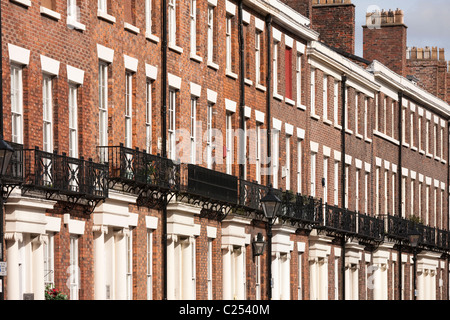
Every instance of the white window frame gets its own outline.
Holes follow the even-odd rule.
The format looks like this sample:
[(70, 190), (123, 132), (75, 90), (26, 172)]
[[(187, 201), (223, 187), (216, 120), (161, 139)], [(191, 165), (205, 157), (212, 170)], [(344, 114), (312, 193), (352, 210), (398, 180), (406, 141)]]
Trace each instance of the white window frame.
[(384, 101), (383, 108), (384, 115), (383, 122), (384, 122), (383, 127), (384, 133), (387, 134), (387, 118), (386, 120), (387, 114), (387, 97), (384, 97)]
[(256, 30), (255, 33), (255, 83), (260, 85), (261, 81), (261, 37), (262, 33), (260, 30)]
[(365, 214), (369, 214), (368, 204), (369, 198), (369, 174), (370, 173), (366, 172), (364, 174), (364, 211)]
[(132, 300), (133, 298), (133, 249), (132, 230), (128, 230), (130, 231), (125, 235), (126, 247), (126, 288), (127, 292), (126, 293), (126, 299), (128, 300)]
[(98, 11), (100, 11), (106, 13), (107, 13), (107, 0), (98, 0)]
[(391, 106), (391, 137), (395, 139), (395, 101), (392, 101)]
[(396, 173), (394, 171), (392, 174), (392, 179), (391, 183), (392, 187), (391, 195), (392, 199), (392, 215), (395, 216), (396, 214), (396, 199), (395, 195), (396, 191), (396, 181), (397, 181), (396, 177)]
[(228, 72), (232, 72), (232, 20), (233, 16), (227, 14), (226, 17), (226, 49), (226, 71)]
[(339, 83), (336, 79), (334, 82), (333, 102), (334, 100), (334, 122), (337, 127), (339, 124), (339, 112), (338, 114), (339, 108), (339, 87)]
[(208, 5), (208, 9), (207, 15), (208, 13), (207, 20), (208, 25), (207, 36), (207, 61), (209, 62), (213, 62), (214, 58), (214, 29), (214, 11), (215, 7), (211, 5)]
[(212, 103), (208, 103), (207, 110), (207, 123), (206, 132), (207, 140), (206, 151), (207, 153), (206, 157), (207, 163), (207, 167), (208, 169), (212, 169), (213, 158), (212, 155), (213, 150), (212, 139), (212, 133), (213, 129), (212, 127), (213, 109), (213, 105)]
[(16, 143), (23, 144), (23, 80), (22, 67), (11, 65), (11, 105), (12, 123), (11, 127), (12, 135), (12, 142)]
[(368, 99), (369, 98), (365, 97), (364, 102), (364, 136), (367, 140), (368, 136)]
[(72, 22), (79, 22), (77, 0), (67, 0), (67, 19), (69, 23)]
[(177, 16), (176, 9), (176, 0), (169, 0), (168, 5), (168, 42), (169, 46), (176, 46), (177, 29), (176, 18), (177, 20), (176, 14)]
[(147, 286), (147, 300), (152, 300), (153, 298), (153, 230), (148, 228), (147, 233), (147, 282), (146, 280)]
[(310, 78), (310, 101), (311, 115), (315, 115), (315, 103), (316, 99), (315, 94), (316, 96), (315, 79), (316, 69), (312, 68), (311, 67)]
[(69, 156), (74, 158), (78, 158), (78, 107), (77, 103), (78, 93), (78, 87), (70, 83), (69, 88), (69, 95), (68, 99), (69, 111)]
[(298, 277), (297, 292), (297, 296), (298, 300), (303, 300), (302, 287), (303, 274), (302, 271), (303, 264), (302, 262), (303, 252), (298, 252), (298, 264), (297, 273)]
[(125, 77), (125, 133), (125, 146), (128, 148), (132, 148), (132, 125), (133, 91), (133, 73), (128, 71), (127, 70)]
[(228, 174), (232, 174), (232, 167), (234, 155), (233, 152), (233, 140), (234, 134), (233, 136), (232, 119), (233, 113), (227, 112), (226, 115), (226, 173)]
[(47, 152), (53, 152), (53, 114), (52, 79), (49, 75), (44, 75), (43, 78), (43, 150)]
[(311, 156), (310, 181), (310, 192), (311, 196), (315, 197), (316, 195), (316, 169), (317, 165), (316, 160), (317, 162), (317, 153), (315, 152), (311, 152)]
[(70, 287), (69, 286), (70, 294), (70, 300), (78, 300), (79, 298), (80, 283), (79, 264), (79, 257), (78, 240), (78, 236), (70, 235), (70, 251), (69, 249), (70, 256), (70, 275), (69, 279)]
[(285, 140), (286, 144), (285, 149), (286, 149), (285, 154), (286, 163), (285, 164), (285, 171), (286, 177), (285, 186), (286, 190), (290, 190), (291, 188), (291, 144), (291, 137), (290, 135), (286, 135), (286, 139)]
[(301, 99), (302, 97), (302, 75), (301, 71), (302, 67), (302, 56), (301, 54), (297, 54), (296, 72), (296, 92), (297, 106), (300, 106), (302, 103)]
[(48, 238), (48, 242), (44, 242), (44, 284), (49, 285), (54, 288), (54, 277), (55, 273), (54, 262), (55, 257), (54, 256), (54, 234), (52, 233), (47, 233)]
[(328, 166), (329, 158), (328, 156), (324, 156), (323, 163), (323, 176), (324, 180), (323, 191), (323, 202), (324, 204), (328, 203)]
[(360, 189), (360, 180), (359, 182), (360, 176), (360, 171), (362, 171), (358, 168), (356, 168), (355, 183), (355, 212), (359, 212), (360, 207), (359, 209), (360, 195), (359, 196)]
[(194, 96), (191, 96), (191, 100), (190, 101), (191, 105), (190, 116), (190, 144), (191, 148), (190, 149), (191, 155), (190, 159), (192, 164), (196, 164), (196, 158), (197, 135), (196, 131), (197, 111), (197, 105), (198, 97)]
[(145, 20), (146, 32), (148, 35), (152, 34), (152, 0), (145, 0)]
[(379, 131), (379, 115), (380, 111), (379, 102), (379, 95), (377, 94), (375, 94), (375, 127), (375, 131)]
[(259, 185), (261, 182), (261, 155), (262, 157), (261, 151), (262, 153), (261, 141), (262, 137), (261, 136), (261, 128), (262, 124), (258, 121), (256, 124), (256, 146), (255, 169), (256, 181)]
[(207, 240), (207, 299), (209, 300), (213, 300), (213, 240), (215, 239), (209, 238)]
[(196, 56), (197, 50), (197, 30), (196, 26), (197, 22), (197, 12), (196, 14), (197, 6), (197, 1), (195, 0), (190, 0), (190, 49), (191, 55), (192, 55)]
[[(105, 62), (100, 62), (99, 65), (99, 142), (99, 146), (108, 146), (108, 66)], [(105, 150), (101, 156), (103, 161), (108, 161), (108, 154)]]
[(419, 151), (422, 151), (422, 134), (421, 129), (422, 131), (422, 115), (421, 117), (419, 113), (418, 122), (418, 131), (417, 129), (418, 137), (418, 145)]
[(379, 182), (380, 176), (380, 167), (378, 166), (376, 166), (375, 173), (375, 215), (378, 216), (379, 216), (380, 212), (380, 208), (379, 204), (380, 198), (379, 194), (380, 180)]
[(410, 147), (413, 148), (414, 148), (414, 131), (415, 133), (414, 126), (414, 116), (415, 112), (411, 109), (410, 110)]
[(274, 40), (273, 43), (273, 50), (272, 65), (273, 71), (272, 69), (273, 86), (273, 90), (274, 96), (277, 96), (278, 94), (278, 64), (279, 46), (279, 42), (278, 40)]
[(346, 176), (345, 183), (345, 195), (344, 204), (344, 208), (348, 209), (349, 207), (349, 168), (350, 166), (346, 164), (345, 167), (345, 178)]
[(357, 91), (355, 94), (355, 134), (358, 134), (359, 132), (359, 94)]
[(336, 206), (338, 206), (339, 200), (339, 167), (340, 163), (339, 161), (335, 161), (334, 164), (334, 204)]
[(176, 160), (178, 160), (174, 157), (176, 156), (176, 114), (177, 92), (175, 89), (171, 88), (169, 90), (169, 103), (168, 114), (169, 114), (168, 121), (168, 145), (169, 143), (168, 151), (169, 159)]
[(323, 78), (323, 119), (326, 120), (328, 119), (328, 75), (324, 73)]
[(146, 123), (145, 121), (146, 129), (146, 152), (150, 154), (151, 154), (152, 150), (152, 83), (149, 79), (146, 82)]
[(272, 184), (274, 188), (278, 188), (279, 166), (279, 131), (275, 129), (273, 130), (272, 131), (272, 160)]

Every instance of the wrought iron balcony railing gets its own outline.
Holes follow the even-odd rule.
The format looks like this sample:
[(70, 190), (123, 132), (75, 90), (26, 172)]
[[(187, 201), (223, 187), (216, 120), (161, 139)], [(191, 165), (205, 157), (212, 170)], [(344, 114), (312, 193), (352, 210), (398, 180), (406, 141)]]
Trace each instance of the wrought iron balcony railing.
[(262, 212), (261, 202), (260, 200), (267, 194), (269, 187), (259, 184), (255, 182), (251, 182), (246, 180), (240, 179), (239, 182), (239, 205), (244, 209), (250, 211)]
[(25, 191), (29, 191), (40, 190), (45, 192), (48, 198), (52, 198), (53, 195), (64, 195), (70, 198), (84, 198), (88, 200), (98, 200), (106, 198), (108, 190), (107, 185), (107, 167), (101, 164), (95, 163), (90, 159), (86, 160), (82, 158), (78, 159), (69, 157), (65, 154), (49, 153), (36, 148), (32, 149), (24, 150), (24, 167), (25, 173), (23, 186)]
[(127, 148), (121, 144), (118, 146), (102, 146), (98, 147), (100, 159), (109, 165), (109, 179), (113, 188), (118, 185), (128, 191), (135, 191), (137, 192), (150, 189), (156, 189), (175, 192), (179, 190), (180, 186), (180, 165), (169, 159), (156, 155), (149, 154), (136, 148), (135, 149)]
[(349, 210), (327, 204), (325, 204), (324, 209), (325, 210), (324, 217), (324, 228), (328, 231), (338, 233), (346, 234), (350, 234), (354, 235), (357, 231), (357, 216), (356, 212), (349, 211)]
[(386, 236), (395, 240), (402, 241), (407, 241), (409, 232), (413, 230), (414, 226), (414, 222), (397, 216), (393, 216), (388, 214), (384, 216), (383, 215), (385, 223), (385, 232)]
[(305, 224), (312, 225), (317, 225), (323, 223), (323, 212), (322, 199), (318, 199), (311, 196), (307, 196), (299, 194), (294, 194), (290, 192), (282, 192), (281, 195), (282, 204), (281, 211), (281, 216), (286, 219), (286, 217), (290, 219), (292, 224), (299, 223), (305, 225)]
[(384, 222), (382, 219), (364, 214), (358, 213), (357, 226), (357, 233), (358, 237), (368, 240), (380, 241), (384, 239)]
[(446, 230), (437, 229), (436, 232), (436, 246), (438, 249), (445, 250), (450, 250), (450, 231)]
[(18, 185), (22, 183), (24, 178), (23, 166), (24, 164), (24, 154), (23, 145), (15, 143), (7, 142), (14, 150), (12, 157), (5, 174), (2, 178), (3, 180), (3, 184), (8, 185)]

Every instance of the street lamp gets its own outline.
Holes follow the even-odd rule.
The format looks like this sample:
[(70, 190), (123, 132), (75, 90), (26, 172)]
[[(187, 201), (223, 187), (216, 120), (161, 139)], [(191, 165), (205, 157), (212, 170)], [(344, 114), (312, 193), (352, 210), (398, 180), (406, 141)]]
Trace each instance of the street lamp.
[(281, 200), (274, 194), (272, 185), (270, 185), (269, 189), (266, 195), (260, 200), (265, 216), (268, 220), (268, 233), (267, 231), (268, 239), (268, 255), (267, 259), (268, 267), (268, 280), (269, 282), (267, 288), (268, 299), (271, 300), (272, 296), (272, 290), (271, 292), (272, 282), (271, 260), (272, 250), (272, 230), (273, 220), (278, 212), (281, 206)]
[(265, 247), (266, 244), (263, 238), (262, 233), (258, 233), (255, 240), (252, 243), (253, 250), (253, 254), (256, 258), (256, 256), (260, 256), (263, 254)]
[(413, 282), (414, 296), (414, 300), (418, 299), (417, 298), (416, 285), (416, 276), (417, 264), (416, 266), (417, 258), (417, 249), (419, 240), (421, 235), (417, 230), (415, 226), (414, 226), (413, 230), (408, 234), (408, 238), (411, 246), (413, 250), (413, 261), (414, 265)]

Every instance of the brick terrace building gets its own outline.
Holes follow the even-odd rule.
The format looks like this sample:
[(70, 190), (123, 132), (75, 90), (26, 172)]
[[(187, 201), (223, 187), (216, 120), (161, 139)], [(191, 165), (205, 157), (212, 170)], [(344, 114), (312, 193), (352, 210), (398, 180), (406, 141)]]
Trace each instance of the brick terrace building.
[(379, 28), (373, 28), (376, 16), (369, 15), (364, 31), (364, 58), (354, 56), (354, 5), (347, 1), (302, 1), (226, 0), (66, 1), (2, 0), (2, 63), (4, 136), (16, 150), (5, 181), (5, 258), (8, 264), (5, 298), (22, 300), (27, 293), (44, 300), (45, 285), (55, 286), (72, 299), (268, 299), (267, 252), (255, 257), (251, 245), (260, 232), (267, 241), (267, 224), (259, 203), (271, 184), (284, 203), (273, 228), (271, 261), (273, 282), (272, 299), (413, 299), (413, 252), (406, 235), (416, 227), (421, 234), (416, 264), (418, 299), (449, 300), (449, 151), (448, 147), (450, 108), (440, 92), (422, 88), (407, 78), (412, 62), (407, 60), (406, 29), (401, 10), (380, 13)]

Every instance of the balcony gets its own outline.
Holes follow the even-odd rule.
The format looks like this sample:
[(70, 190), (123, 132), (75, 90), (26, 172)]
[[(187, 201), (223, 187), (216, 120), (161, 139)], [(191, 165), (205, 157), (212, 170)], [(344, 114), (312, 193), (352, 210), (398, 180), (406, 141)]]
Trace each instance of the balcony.
[(357, 236), (364, 242), (369, 241), (369, 242), (373, 241), (378, 242), (384, 240), (384, 221), (379, 218), (367, 215), (358, 213), (357, 224)]
[(349, 210), (327, 204), (325, 204), (324, 223), (323, 228), (329, 233), (335, 234), (356, 235), (357, 231), (357, 213)]
[(105, 146), (97, 147), (99, 152), (100, 159), (108, 166), (109, 174), (108, 178), (109, 182), (109, 187), (113, 189), (140, 194), (151, 192), (156, 190), (162, 192), (177, 192), (180, 187), (180, 165), (169, 159), (156, 155), (149, 154), (136, 148), (135, 149), (127, 148), (121, 144), (118, 146)]
[(238, 178), (232, 175), (191, 164), (183, 165), (183, 190), (192, 198), (198, 199), (199, 201), (208, 202), (211, 204), (216, 204), (230, 206), (236, 206), (238, 202)]
[(267, 194), (268, 190), (268, 186), (261, 185), (255, 182), (251, 182), (246, 180), (240, 179), (239, 182), (239, 198), (238, 203), (241, 208), (247, 211), (253, 212), (262, 213), (262, 209), (260, 200)]
[(292, 225), (298, 225), (304, 228), (309, 228), (321, 224), (323, 221), (323, 212), (322, 199), (318, 199), (311, 196), (307, 196), (299, 194), (294, 194), (288, 191), (286, 191), (281, 193), (280, 198), (282, 200), (281, 211), (280, 215), (284, 220), (288, 219)]
[(12, 157), (5, 174), (3, 177), (3, 184), (8, 185), (20, 185), (23, 181), (24, 177), (23, 166), (24, 160), (24, 156), (23, 145), (11, 142), (7, 142), (14, 150)]
[(49, 153), (36, 148), (24, 150), (24, 169), (25, 173), (24, 177), (23, 190), (24, 194), (42, 196), (42, 193), (48, 200), (57, 200), (77, 203), (81, 199), (83, 204), (92, 205), (97, 202), (106, 198), (108, 193), (107, 184), (107, 168), (104, 164), (95, 163), (90, 159), (88, 160), (69, 157), (65, 154)]

